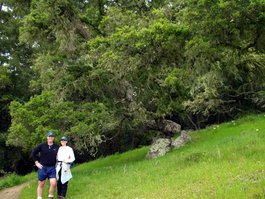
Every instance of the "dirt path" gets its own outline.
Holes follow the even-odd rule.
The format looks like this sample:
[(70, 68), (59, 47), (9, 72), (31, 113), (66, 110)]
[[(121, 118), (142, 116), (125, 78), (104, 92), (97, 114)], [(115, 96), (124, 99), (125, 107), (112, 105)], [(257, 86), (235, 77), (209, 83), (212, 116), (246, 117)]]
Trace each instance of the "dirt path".
[(5, 189), (1, 191), (0, 192), (0, 199), (19, 199), (19, 195), (21, 191), (28, 183), (25, 183), (23, 184), (9, 188)]

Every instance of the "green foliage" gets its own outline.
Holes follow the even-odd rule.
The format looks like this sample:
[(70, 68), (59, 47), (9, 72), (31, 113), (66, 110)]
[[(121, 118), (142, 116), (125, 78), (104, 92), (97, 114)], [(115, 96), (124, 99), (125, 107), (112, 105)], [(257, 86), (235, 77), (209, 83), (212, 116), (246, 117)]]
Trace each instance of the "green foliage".
[(29, 6), (29, 1), (2, 0), (0, 3), (0, 44), (0, 152), (0, 175), (3, 175), (7, 172), (16, 172), (21, 171), (21, 166), (16, 164), (23, 159), (23, 154), (20, 149), (6, 146), (6, 140), (8, 128), (10, 127), (11, 121), (9, 106), (11, 101), (15, 99), (18, 101), (28, 100), (31, 93), (28, 87), (32, 72), (30, 65), (32, 60), (31, 61), (32, 50), (29, 46), (20, 44), (18, 40), (19, 34), (20, 19), (28, 12)]
[(191, 99), (184, 102), (187, 111), (192, 113), (198, 116), (203, 115), (207, 118), (211, 115), (233, 114), (235, 109), (246, 109), (245, 104), (255, 106), (252, 99), (254, 94), (264, 90), (264, 63), (263, 56), (264, 48), (259, 45), (264, 42), (263, 38), (264, 34), (264, 4), (260, 1), (251, 1), (245, 0), (240, 2), (228, 1), (216, 1), (212, 2), (204, 1), (190, 1), (184, 12), (180, 12), (179, 15), (185, 18), (185, 22), (189, 24), (192, 36), (185, 46), (185, 55), (190, 73), (193, 80), (190, 86), (190, 91)]
[[(124, 82), (124, 80), (129, 81), (135, 93), (134, 100), (136, 103), (136, 110), (142, 108), (147, 115), (156, 115), (157, 118), (168, 112), (168, 105), (170, 99), (168, 91), (162, 83), (172, 68), (171, 64), (179, 61), (181, 52), (175, 49), (183, 45), (182, 42), (188, 32), (186, 26), (177, 25), (172, 23), (166, 19), (162, 12), (154, 11), (150, 18), (148, 17), (139, 19), (135, 18), (135, 14), (130, 14), (132, 15), (130, 22), (123, 25), (123, 27), (117, 28), (112, 34), (107, 37), (100, 37), (90, 41), (91, 56), (94, 56), (98, 65), (97, 68), (104, 69), (102, 72), (111, 73), (113, 77), (111, 80), (114, 87), (124, 88), (118, 85)], [(102, 20), (105, 24), (107, 22), (108, 16)], [(119, 19), (119, 26), (121, 26), (123, 21)], [(134, 21), (135, 26), (128, 25)], [(130, 101), (123, 105), (129, 106)], [(165, 71), (164, 73), (160, 73), (161, 70)], [(170, 55), (174, 53), (174, 57)]]
[[(38, 94), (23, 103), (14, 101), (11, 105), (12, 124), (9, 131), (8, 144), (23, 147), (26, 151), (43, 139), (47, 130), (68, 134), (73, 141), (77, 150), (88, 149), (94, 154), (98, 145), (102, 145), (103, 140), (111, 140), (118, 145), (132, 146), (136, 137), (145, 132), (145, 124), (147, 120), (170, 119), (179, 122), (185, 127), (203, 127), (210, 123), (226, 120), (251, 109), (259, 111), (264, 110), (264, 52), (265, 34), (264, 2), (256, 0), (226, 1), (189, 0), (163, 1), (126, 0), (116, 1), (99, 0), (83, 1), (62, 0), (56, 1), (35, 0), (30, 2), (30, 13), (22, 12), (18, 19), (10, 13), (3, 13), (11, 22), (16, 21), (16, 25), (11, 28), (20, 29), (20, 41), (26, 46), (32, 46), (35, 60), (32, 64), (27, 56), (23, 56), (23, 67), (33, 69), (33, 74), (21, 68), (21, 73), (13, 73), (19, 61), (9, 62), (6, 56), (1, 57), (8, 65), (8, 71), (1, 70), (0, 80), (3, 84), (0, 89), (7, 88), (9, 84), (8, 77), (12, 82), (22, 79), (26, 83), (18, 87), (23, 92), (31, 81), (31, 90)], [(1, 24), (7, 33), (12, 32), (8, 27)], [(32, 138), (28, 140), (24, 139), (25, 135)], [(12, 96), (9, 92), (4, 96)], [(4, 56), (6, 50), (1, 51)]]
[(10, 78), (10, 74), (8, 73), (7, 68), (1, 67), (0, 70), (0, 88), (1, 90), (6, 88), (11, 82)]
[[(23, 22), (23, 26), (20, 27), (20, 40), (23, 42), (33, 44), (37, 47), (37, 44), (52, 50), (66, 51), (70, 53), (76, 50), (78, 44), (78, 40), (74, 33), (75, 29), (79, 22), (76, 16), (76, 10), (74, 6), (72, 1), (64, 0), (59, 1), (32, 1), (31, 6), (31, 12), (25, 18)], [(56, 46), (56, 49), (53, 48)]]
[(45, 140), (48, 131), (56, 132), (57, 136), (68, 135), (76, 150), (80, 152), (88, 150), (93, 154), (100, 143), (104, 141), (104, 133), (108, 130), (112, 130), (116, 125), (113, 120), (110, 120), (111, 114), (106, 106), (102, 103), (83, 103), (78, 106), (71, 102), (56, 102), (56, 96), (52, 93), (48, 92), (44, 92), (40, 95), (37, 95), (31, 98), (30, 101), (24, 104), (14, 101), (10, 105), (12, 119), (12, 122), (7, 139), (7, 144), (23, 148), (25, 151), (29, 151), (37, 144)]
[(85, 149), (89, 151), (92, 155), (96, 154), (99, 144), (105, 141), (105, 133), (114, 129), (118, 127), (114, 116), (105, 104), (96, 102), (94, 103), (85, 103), (76, 109), (74, 113), (70, 116), (73, 120), (73, 124), (70, 128), (66, 133), (72, 138), (75, 145), (75, 149), (81, 152)]
[(191, 92), (191, 96), (196, 96), (195, 100), (190, 101), (190, 100), (186, 101), (183, 103), (186, 108), (189, 112), (191, 112), (196, 115), (196, 114), (200, 115), (201, 114), (205, 116), (207, 116), (211, 114), (211, 112), (218, 112), (218, 110), (222, 104), (223, 103), (219, 96), (219, 89), (222, 89), (224, 85), (223, 85), (221, 81), (223, 80), (218, 78), (215, 73), (211, 72), (208, 73), (202, 76), (195, 82), (193, 83), (195, 84), (193, 88), (190, 92)]
[(28, 6), (27, 2), (21, 2), (17, 3), (11, 0), (1, 1), (0, 14), (1, 21), (0, 26), (0, 90), (1, 95), (0, 98), (0, 121), (1, 119), (0, 128), (0, 132), (6, 132), (10, 123), (10, 117), (9, 113), (8, 108), (9, 103), (14, 99), (18, 99), (20, 100), (27, 99), (29, 95), (28, 85), (30, 80), (31, 70), (29, 64), (31, 63), (30, 56), (32, 52), (28, 46), (24, 45), (20, 45), (18, 41), (18, 29), (21, 16), (22, 16), (27, 12)]

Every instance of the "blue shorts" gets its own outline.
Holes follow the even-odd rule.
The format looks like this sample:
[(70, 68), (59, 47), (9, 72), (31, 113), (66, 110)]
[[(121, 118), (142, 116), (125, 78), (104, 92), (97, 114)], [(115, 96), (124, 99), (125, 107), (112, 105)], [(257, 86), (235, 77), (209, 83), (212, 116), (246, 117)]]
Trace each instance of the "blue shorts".
[(51, 178), (56, 178), (56, 170), (55, 166), (51, 166), (47, 167), (48, 166), (43, 166), (42, 169), (38, 169), (38, 180), (41, 181), (45, 180), (46, 178), (50, 179)]

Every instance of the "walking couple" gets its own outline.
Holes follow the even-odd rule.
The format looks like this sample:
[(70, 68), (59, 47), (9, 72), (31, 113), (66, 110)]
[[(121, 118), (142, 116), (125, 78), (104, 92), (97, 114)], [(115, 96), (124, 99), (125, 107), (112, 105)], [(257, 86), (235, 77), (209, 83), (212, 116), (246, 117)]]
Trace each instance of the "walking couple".
[(48, 199), (54, 199), (54, 193), (57, 183), (57, 189), (58, 199), (63, 199), (66, 197), (68, 182), (72, 177), (71, 173), (70, 168), (71, 163), (74, 162), (75, 158), (73, 150), (71, 147), (67, 146), (68, 140), (66, 136), (61, 137), (60, 142), (61, 146), (60, 146), (54, 142), (55, 136), (54, 132), (48, 132), (47, 137), (47, 142), (40, 144), (33, 150), (32, 155), (33, 159), (38, 170), (38, 178), (37, 199), (42, 199), (42, 195), (45, 182), (48, 177), (50, 184)]

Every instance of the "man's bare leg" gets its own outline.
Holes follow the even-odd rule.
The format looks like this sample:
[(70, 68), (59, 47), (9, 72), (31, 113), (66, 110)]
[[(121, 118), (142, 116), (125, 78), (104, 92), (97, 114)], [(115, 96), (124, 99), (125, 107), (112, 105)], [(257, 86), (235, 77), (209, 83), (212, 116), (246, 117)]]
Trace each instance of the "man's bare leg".
[(50, 181), (49, 196), (50, 198), (52, 196), (53, 197), (57, 182), (56, 178), (50, 178), (50, 180), (48, 181)]
[(45, 180), (41, 181), (38, 181), (38, 185), (37, 192), (38, 197), (42, 197), (43, 189), (45, 184)]

